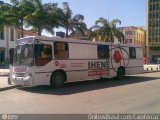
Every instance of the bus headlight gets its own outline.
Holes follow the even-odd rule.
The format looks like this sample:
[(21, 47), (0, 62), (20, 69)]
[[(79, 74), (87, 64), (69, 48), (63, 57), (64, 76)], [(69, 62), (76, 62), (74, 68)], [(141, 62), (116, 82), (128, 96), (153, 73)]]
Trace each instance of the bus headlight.
[(29, 73), (26, 73), (25, 76), (29, 76)]
[(32, 73), (26, 73), (25, 76), (32, 76)]

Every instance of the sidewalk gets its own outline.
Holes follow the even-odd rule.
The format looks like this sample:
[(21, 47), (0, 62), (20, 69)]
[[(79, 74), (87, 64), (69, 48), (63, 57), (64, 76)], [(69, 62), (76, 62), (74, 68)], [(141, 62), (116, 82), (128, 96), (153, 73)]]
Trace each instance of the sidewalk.
[(9, 73), (9, 69), (0, 69), (0, 92), (4, 91), (15, 88), (17, 86), (13, 85), (8, 85), (8, 79)]
[(0, 92), (8, 90), (15, 88), (17, 87), (14, 85), (8, 85), (8, 77), (1, 77), (0, 75)]
[(8, 76), (10, 71), (9, 69), (0, 69), (0, 76)]

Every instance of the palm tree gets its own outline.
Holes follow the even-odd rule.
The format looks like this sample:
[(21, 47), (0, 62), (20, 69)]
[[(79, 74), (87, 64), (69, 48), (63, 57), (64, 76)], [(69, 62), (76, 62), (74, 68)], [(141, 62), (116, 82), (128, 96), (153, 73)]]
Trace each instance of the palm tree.
[(6, 14), (9, 12), (7, 11), (11, 9), (11, 6), (8, 4), (1, 4), (0, 7), (0, 30), (2, 30), (4, 26), (4, 25), (8, 25), (11, 24), (10, 20), (6, 18)]
[(44, 23), (44, 19), (46, 19), (46, 17), (45, 13), (43, 9), (43, 6), (40, 0), (34, 0), (32, 1), (33, 5), (34, 6), (32, 6), (34, 10), (33, 13), (29, 14), (26, 16), (25, 15), (26, 24), (27, 22), (26, 27), (28, 27), (32, 26), (34, 30), (35, 29), (38, 33), (38, 35), (41, 35), (42, 29), (42, 27)]
[(124, 37), (123, 33), (122, 33), (117, 29), (117, 25), (118, 23), (121, 24), (121, 21), (117, 19), (112, 20), (111, 22), (104, 18), (100, 18), (94, 23), (96, 24), (92, 27), (91, 27), (90, 31), (91, 29), (91, 33), (89, 37), (90, 39), (94, 39), (99, 40), (105, 42), (114, 42), (114, 39), (117, 38), (120, 42), (124, 42)]
[(11, 0), (11, 8), (7, 10), (5, 15), (10, 24), (16, 26), (16, 27), (21, 29), (21, 37), (23, 37), (24, 25), (25, 22), (24, 18), (29, 14), (33, 12), (33, 7), (31, 6), (33, 6), (31, 2), (29, 1), (31, 0)]
[(54, 34), (54, 30), (52, 30), (56, 27), (57, 28), (61, 25), (59, 23), (60, 19), (59, 15), (61, 14), (61, 9), (57, 7), (59, 5), (56, 3), (47, 3), (43, 5), (45, 13), (46, 13), (47, 17), (47, 19), (45, 19), (46, 23), (45, 21), (44, 29), (51, 33), (52, 34)]
[(54, 27), (58, 27), (57, 14), (56, 12), (58, 8), (57, 9), (57, 5), (56, 3), (52, 3), (42, 4), (41, 0), (33, 0), (33, 4), (34, 12), (26, 16), (25, 18), (27, 25), (28, 26), (32, 26), (32, 29), (36, 30), (38, 33), (38, 35), (41, 35), (42, 30), (45, 29), (49, 32), (54, 33), (53, 29)]
[(68, 38), (68, 35), (70, 31), (73, 33), (76, 31), (74, 30), (79, 30), (82, 34), (83, 36), (84, 34), (84, 32), (86, 29), (87, 28), (85, 23), (83, 22), (84, 18), (84, 16), (80, 14), (77, 14), (72, 17), (72, 11), (69, 6), (67, 2), (63, 2), (63, 8), (60, 15), (60, 21), (59, 23), (61, 27), (65, 28), (66, 32), (66, 38)]

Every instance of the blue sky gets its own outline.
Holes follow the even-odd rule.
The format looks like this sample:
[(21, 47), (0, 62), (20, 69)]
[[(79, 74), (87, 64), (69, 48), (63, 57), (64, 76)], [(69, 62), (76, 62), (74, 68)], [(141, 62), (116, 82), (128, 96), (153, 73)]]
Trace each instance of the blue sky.
[[(68, 2), (72, 10), (73, 14), (74, 15), (79, 13), (85, 16), (85, 22), (89, 28), (90, 27), (91, 27), (99, 17), (103, 17), (108, 19), (111, 20), (115, 18), (116, 18), (120, 19), (122, 23), (120, 26), (146, 26), (146, 0), (43, 0), (41, 1), (45, 3), (48, 2), (57, 2), (60, 7), (62, 6), (62, 2)], [(4, 0), (4, 2), (8, 2), (11, 0)]]

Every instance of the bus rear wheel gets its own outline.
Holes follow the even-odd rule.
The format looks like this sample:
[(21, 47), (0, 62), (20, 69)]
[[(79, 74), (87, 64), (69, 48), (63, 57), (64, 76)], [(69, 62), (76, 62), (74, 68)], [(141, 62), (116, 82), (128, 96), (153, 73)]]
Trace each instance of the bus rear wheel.
[(56, 72), (52, 74), (51, 79), (51, 85), (54, 87), (59, 88), (63, 86), (64, 84), (65, 79), (65, 75), (61, 72)]
[(123, 79), (125, 75), (125, 69), (122, 67), (120, 67), (117, 72), (117, 78), (119, 79)]

